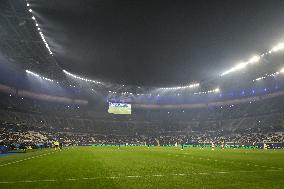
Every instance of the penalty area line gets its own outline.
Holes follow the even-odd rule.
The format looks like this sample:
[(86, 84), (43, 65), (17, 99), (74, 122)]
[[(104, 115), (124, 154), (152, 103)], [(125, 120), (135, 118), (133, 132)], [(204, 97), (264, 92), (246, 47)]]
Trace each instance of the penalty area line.
[[(58, 151), (52, 151), (54, 152), (50, 152), (34, 156), (24, 158), (24, 159), (17, 160), (3, 164), (0, 165), (0, 167), (2, 167), (13, 164), (19, 163), (24, 161), (31, 160), (37, 158), (39, 158), (43, 156), (54, 154), (56, 152), (60, 152)], [(66, 148), (65, 150), (67, 150)], [(62, 151), (61, 149), (60, 151)]]

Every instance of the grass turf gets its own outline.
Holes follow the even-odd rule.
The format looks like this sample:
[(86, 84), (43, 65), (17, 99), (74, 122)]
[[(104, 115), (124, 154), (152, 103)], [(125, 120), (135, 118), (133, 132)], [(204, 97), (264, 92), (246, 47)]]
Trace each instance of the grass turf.
[(180, 148), (168, 147), (123, 147), (119, 149), (116, 147), (76, 147), (74, 148), (66, 148), (60, 151), (51, 150), (40, 150), (23, 154), (0, 157), (0, 188), (58, 188), (62, 189), (67, 188), (110, 188), (114, 189), (141, 188), (211, 188), (234, 188), (238, 189), (243, 188), (284, 188), (284, 150), (273, 150), (217, 149), (213, 151), (209, 149), (190, 148), (182, 150)]

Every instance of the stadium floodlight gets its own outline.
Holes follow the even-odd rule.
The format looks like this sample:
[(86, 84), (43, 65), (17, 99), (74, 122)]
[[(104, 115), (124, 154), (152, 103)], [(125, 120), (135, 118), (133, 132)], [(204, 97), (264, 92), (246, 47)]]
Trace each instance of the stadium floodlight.
[(236, 71), (239, 70), (243, 69), (244, 68), (249, 64), (257, 63), (259, 62), (261, 57), (257, 55), (255, 55), (246, 62), (242, 62), (238, 64), (230, 69), (222, 73), (221, 76), (223, 76)]
[(89, 82), (97, 84), (101, 84), (102, 82), (89, 79), (78, 76), (69, 72), (65, 70), (62, 70), (65, 74), (70, 76), (76, 79), (81, 80), (87, 82)]
[(252, 81), (259, 81), (265, 79), (265, 77), (260, 77), (258, 78), (257, 78), (254, 80)]
[(221, 76), (223, 76), (236, 71), (244, 68), (248, 65), (249, 62), (242, 62), (238, 64), (232, 68), (222, 73)]
[(218, 88), (214, 89), (214, 92), (220, 92), (220, 90), (221, 89)]
[(260, 56), (256, 55), (254, 56), (250, 59), (249, 59), (248, 63), (252, 63), (250, 64), (254, 63), (258, 63), (260, 59)]
[(256, 78), (255, 81), (258, 81), (264, 79), (266, 77), (258, 77), (260, 78)]
[(262, 57), (264, 57), (266, 55), (271, 54), (275, 52), (277, 52), (281, 50), (284, 50), (284, 43), (279, 43), (270, 50), (266, 52), (261, 54), (260, 56), (258, 55), (253, 56), (253, 57), (246, 62), (241, 63), (222, 73), (220, 76), (223, 76), (236, 71), (244, 68), (249, 64), (258, 63)]
[(275, 77), (280, 74), (278, 73), (280, 72), (276, 72), (272, 74), (270, 74), (270, 76)]
[(39, 75), (31, 71), (27, 70), (25, 70), (26, 72), (27, 73), (37, 77), (41, 77)]
[(277, 77), (280, 73), (284, 73), (284, 68), (281, 69), (281, 70), (271, 74), (265, 74), (265, 76), (259, 77), (253, 80), (253, 82), (258, 81), (265, 79), (269, 77), (275, 77), (273, 78)]
[(192, 84), (185, 86), (170, 87), (164, 87), (159, 89), (166, 90), (175, 90), (179, 89), (194, 88), (198, 87), (201, 85), (198, 83), (192, 83)]
[(244, 62), (240, 63), (235, 66), (235, 70), (238, 70), (246, 67), (248, 63), (247, 62)]
[(29, 70), (25, 70), (27, 74), (29, 74), (36, 77), (47, 81), (54, 82), (54, 80), (41, 76), (40, 75)]
[(278, 44), (271, 49), (271, 52), (276, 52), (282, 50), (284, 50), (284, 43), (280, 43)]
[[(42, 40), (44, 43), (49, 53), (49, 54), (53, 56), (53, 53), (50, 48), (47, 42), (46, 41), (44, 36), (42, 32), (41, 31), (41, 30), (38, 26), (37, 20), (36, 19), (34, 15), (31, 17), (34, 21), (35, 23), (36, 28), (37, 26), (37, 30), (38, 30)], [(33, 13), (32, 9), (29, 8), (30, 4), (28, 2), (27, 5), (28, 11), (32, 13), (33, 15), (32, 11)]]
[(196, 92), (195, 91), (194, 95), (206, 94), (213, 93), (219, 93), (220, 92), (220, 88), (216, 88), (214, 89), (206, 91)]

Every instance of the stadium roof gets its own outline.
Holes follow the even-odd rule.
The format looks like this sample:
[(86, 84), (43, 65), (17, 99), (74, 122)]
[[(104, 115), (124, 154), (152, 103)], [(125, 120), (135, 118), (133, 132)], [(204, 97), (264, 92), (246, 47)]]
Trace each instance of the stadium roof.
[[(276, 72), (283, 67), (283, 53), (279, 55), (269, 54), (260, 60), (261, 63), (235, 73), (233, 71), (245, 67), (243, 63), (235, 65), (240, 61), (254, 62), (261, 53), (269, 52), (284, 37), (280, 22), (284, 16), (283, 9), (284, 5), (283, 1), (274, 1), (273, 4), (266, 1), (258, 1), (257, 7), (253, 2), (228, 3), (223, 1), (205, 4), (195, 1), (164, 2), (157, 1), (153, 4), (149, 1), (142, 2), (134, 1), (122, 1), (118, 3), (114, 1), (101, 2), (97, 1), (46, 1), (40, 0), (36, 1), (14, 0), (9, 1), (1, 0), (0, 26), (2, 30), (0, 32), (0, 50), (10, 61), (19, 65), (24, 69), (40, 74), (44, 77), (59, 80), (66, 77), (61, 70), (65, 69), (76, 78), (95, 81), (95, 87), (103, 82), (104, 88), (113, 92), (130, 93), (134, 91), (139, 94), (145, 92), (142, 88), (148, 85), (167, 90), (172, 89), (189, 89), (201, 86), (199, 91), (213, 91), (223, 85), (231, 85), (257, 79)], [(214, 32), (208, 30), (214, 26)], [(130, 14), (135, 18), (129, 18)], [(140, 25), (139, 19), (143, 21)], [(154, 23), (152, 19), (156, 19)]]
[(133, 1), (125, 0), (119, 1), (111, 0), (105, 1), (83, 0), (65, 0), (55, 1), (37, 0), (30, 3), (42, 26), (44, 34), (51, 39), (51, 47), (60, 65), (66, 70), (88, 78), (96, 79), (130, 85), (166, 87), (187, 85), (192, 82), (199, 82), (219, 75), (241, 61), (245, 61), (255, 55), (261, 54), (280, 42), (284, 40), (283, 30), (284, 2), (277, 0), (271, 2), (262, 0), (252, 1), (198, 1), (194, 0), (188, 1), (169, 1), (165, 0), (149, 1)]
[(30, 69), (44, 74), (49, 77), (60, 79), (64, 76), (63, 75), (55, 59), (48, 52), (41, 38), (32, 18), (31, 14), (26, 7), (26, 2), (22, 0), (13, 0), (9, 1), (1, 0), (0, 5), (0, 42), (0, 50), (3, 55), (11, 62), (15, 64), (24, 69)]

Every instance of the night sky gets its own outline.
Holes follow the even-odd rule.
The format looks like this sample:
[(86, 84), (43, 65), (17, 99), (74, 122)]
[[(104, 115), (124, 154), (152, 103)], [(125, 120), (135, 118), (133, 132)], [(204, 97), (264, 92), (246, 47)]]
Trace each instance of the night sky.
[(239, 62), (248, 58), (257, 53), (263, 52), (284, 39), (284, 0), (206, 0), (184, 0), (169, 1), (165, 0), (59, 0), (37, 0), (30, 4), (39, 19), (40, 26), (43, 30), (60, 65), (68, 71), (91, 78), (125, 84), (160, 86), (166, 86), (186, 84), (191, 81), (199, 81), (214, 77)]

